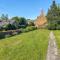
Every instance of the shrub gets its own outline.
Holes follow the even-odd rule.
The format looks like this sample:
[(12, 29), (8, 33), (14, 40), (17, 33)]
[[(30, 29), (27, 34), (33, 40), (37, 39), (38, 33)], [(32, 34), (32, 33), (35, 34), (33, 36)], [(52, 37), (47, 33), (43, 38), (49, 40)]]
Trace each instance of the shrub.
[(30, 27), (26, 27), (25, 32), (28, 32), (36, 29), (36, 27), (34, 26), (28, 26)]
[(60, 25), (59, 25), (55, 28), (58, 30), (60, 30)]
[(3, 27), (0, 27), (0, 31), (4, 30), (3, 29)]
[(15, 30), (16, 29), (15, 25), (11, 24), (8, 24), (5, 29), (8, 30)]
[(18, 28), (26, 28), (26, 25), (19, 25)]
[(0, 32), (0, 39), (1, 39), (5, 38), (5, 34), (2, 32)]
[(11, 37), (11, 36), (12, 35), (8, 34), (4, 36), (6, 37), (4, 38)]
[(48, 25), (48, 29), (51, 30), (56, 30), (57, 24), (55, 23), (49, 23)]

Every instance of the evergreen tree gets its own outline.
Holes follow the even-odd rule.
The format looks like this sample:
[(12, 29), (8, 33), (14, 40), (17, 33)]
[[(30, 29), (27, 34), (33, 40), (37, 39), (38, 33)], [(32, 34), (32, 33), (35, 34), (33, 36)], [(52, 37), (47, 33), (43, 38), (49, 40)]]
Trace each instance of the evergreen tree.
[(51, 6), (49, 10), (48, 8), (47, 18), (49, 22), (54, 21), (52, 20), (57, 20), (58, 18), (58, 7), (55, 1), (54, 0)]
[(48, 22), (48, 28), (51, 29), (57, 29), (57, 27), (60, 29), (60, 27), (58, 27), (59, 24), (60, 26), (60, 6), (56, 4), (55, 0), (54, 0), (52, 4), (48, 10), (47, 16)]

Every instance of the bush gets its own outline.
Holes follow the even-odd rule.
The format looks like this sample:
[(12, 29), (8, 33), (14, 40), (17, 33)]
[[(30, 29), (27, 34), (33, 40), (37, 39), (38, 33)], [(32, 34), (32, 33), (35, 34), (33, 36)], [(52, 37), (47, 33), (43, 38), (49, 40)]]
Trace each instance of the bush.
[(60, 25), (59, 25), (55, 28), (58, 30), (60, 30)]
[(60, 24), (56, 23), (51, 23), (49, 24), (48, 25), (48, 29), (51, 30), (60, 30)]
[(25, 27), (27, 28), (23, 31), (27, 32), (35, 30), (37, 28), (34, 26), (28, 26), (30, 27)]
[(0, 27), (0, 31), (4, 30), (3, 29), (3, 27)]
[(19, 25), (18, 28), (26, 28), (26, 25)]
[(48, 29), (51, 30), (56, 30), (57, 24), (55, 23), (49, 23), (48, 25)]
[(2, 32), (0, 32), (0, 39), (1, 39), (5, 38), (5, 34)]
[(15, 30), (16, 29), (15, 25), (11, 24), (8, 24), (5, 29), (8, 30)]
[(4, 36), (6, 37), (4, 38), (11, 37), (11, 36), (12, 35), (8, 34)]

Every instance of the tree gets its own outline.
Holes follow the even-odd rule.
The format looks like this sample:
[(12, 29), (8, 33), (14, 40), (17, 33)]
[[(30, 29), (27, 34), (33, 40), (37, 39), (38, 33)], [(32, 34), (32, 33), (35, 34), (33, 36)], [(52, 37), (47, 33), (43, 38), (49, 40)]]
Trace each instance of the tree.
[(14, 21), (19, 22), (19, 17), (17, 16), (13, 17), (12, 16), (12, 20), (16, 20)]
[(8, 14), (5, 15), (5, 20), (8, 20)]
[(19, 20), (19, 28), (25, 28), (27, 25), (27, 21), (24, 17), (20, 17)]
[(25, 18), (23, 17), (16, 17), (18, 16), (14, 17), (11, 19), (16, 21), (16, 25), (18, 28), (25, 27), (27, 24), (27, 22)]
[(55, 1), (54, 0), (51, 6), (49, 10), (48, 8), (47, 18), (49, 22), (54, 21), (52, 20), (57, 20), (58, 18), (58, 9), (57, 5)]
[(8, 14), (4, 15), (3, 13), (1, 16), (1, 20), (8, 20)]
[(54, 0), (52, 4), (48, 10), (47, 17), (48, 21), (48, 25), (50, 29), (56, 29), (56, 28), (58, 25), (58, 21), (60, 21), (60, 9), (59, 5), (56, 4), (55, 0)]
[(13, 17), (12, 16), (12, 20), (15, 20), (16, 24), (15, 22), (15, 25), (18, 29), (19, 23), (19, 17), (17, 16)]
[(19, 24), (22, 25), (26, 25), (27, 23), (26, 19), (24, 17), (20, 17), (19, 20)]
[(8, 30), (15, 30), (16, 29), (15, 25), (11, 24), (8, 24), (5, 29)]

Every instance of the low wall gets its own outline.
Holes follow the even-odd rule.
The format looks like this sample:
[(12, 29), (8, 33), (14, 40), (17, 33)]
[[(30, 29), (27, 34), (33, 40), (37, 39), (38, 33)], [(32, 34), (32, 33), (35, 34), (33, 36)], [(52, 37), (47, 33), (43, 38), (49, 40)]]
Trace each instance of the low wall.
[(4, 31), (0, 32), (0, 39), (5, 38), (7, 36), (13, 36), (18, 34), (21, 33), (21, 30), (7, 30), (9, 31)]

